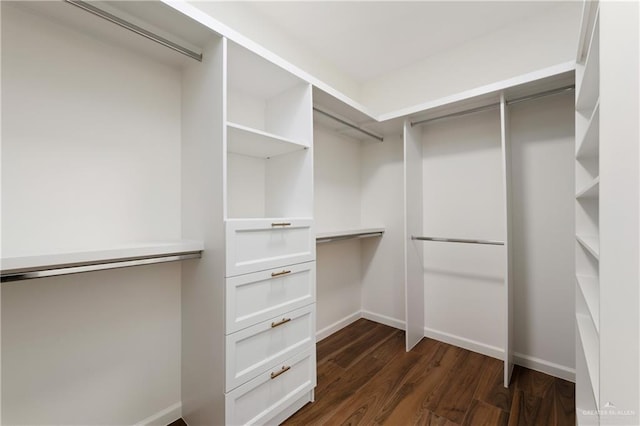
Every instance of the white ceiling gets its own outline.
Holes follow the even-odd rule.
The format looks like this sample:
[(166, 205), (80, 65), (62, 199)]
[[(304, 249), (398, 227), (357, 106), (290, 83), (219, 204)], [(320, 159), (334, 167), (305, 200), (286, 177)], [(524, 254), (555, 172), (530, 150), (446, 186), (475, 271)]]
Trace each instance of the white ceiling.
[(407, 66), (425, 58), (515, 23), (523, 19), (547, 13), (560, 2), (549, 1), (409, 1), (254, 1), (245, 3), (272, 25), (279, 27), (283, 32), (357, 81), (363, 82)]

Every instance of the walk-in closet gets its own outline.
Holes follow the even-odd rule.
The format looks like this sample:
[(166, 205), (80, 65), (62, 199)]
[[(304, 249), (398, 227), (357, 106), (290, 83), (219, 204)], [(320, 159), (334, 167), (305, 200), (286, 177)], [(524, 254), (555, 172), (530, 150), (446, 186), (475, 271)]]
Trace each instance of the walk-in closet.
[(55, 0), (1, 2), (1, 151), (0, 424), (150, 425), (475, 424), (631, 425), (640, 423), (640, 260), (639, 2), (571, 1), (549, 2), (272, 2)]

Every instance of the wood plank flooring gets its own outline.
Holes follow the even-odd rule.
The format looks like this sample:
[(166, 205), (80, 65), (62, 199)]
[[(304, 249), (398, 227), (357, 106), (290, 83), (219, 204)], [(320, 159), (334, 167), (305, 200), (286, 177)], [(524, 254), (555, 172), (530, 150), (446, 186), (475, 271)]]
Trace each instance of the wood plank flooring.
[(440, 425), (444, 426), (467, 425), (542, 425), (546, 426), (575, 425), (574, 384), (545, 374), (516, 366), (510, 388), (506, 390), (502, 384), (502, 362), (498, 360), (426, 338), (421, 341), (413, 351), (406, 353), (404, 347), (404, 332), (362, 319), (317, 343), (318, 379), (315, 402), (307, 405), (283, 424), (288, 425)]

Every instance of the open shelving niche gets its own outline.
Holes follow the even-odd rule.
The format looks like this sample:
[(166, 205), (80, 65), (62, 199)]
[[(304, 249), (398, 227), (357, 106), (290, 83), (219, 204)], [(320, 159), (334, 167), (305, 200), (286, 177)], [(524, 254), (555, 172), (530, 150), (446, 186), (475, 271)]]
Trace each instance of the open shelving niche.
[(312, 182), (312, 171), (311, 88), (309, 84), (233, 42), (229, 41), (227, 56), (226, 148), (227, 186), (227, 219), (256, 218), (312, 217), (312, 193), (308, 190)]
[[(337, 142), (333, 149), (347, 149), (343, 154), (349, 155), (349, 144), (357, 144), (350, 147), (361, 147), (365, 144), (375, 144), (384, 142), (384, 125), (378, 122), (368, 115), (344, 103), (325, 92), (314, 87), (313, 93), (314, 107), (313, 119), (315, 128), (325, 135), (333, 135)], [(324, 214), (319, 214), (318, 229), (316, 233), (316, 240), (317, 244), (357, 239), (363, 240), (373, 237), (382, 237), (385, 231), (384, 227), (361, 224), (361, 215), (357, 218), (345, 210), (340, 216), (342, 220), (326, 220)], [(328, 208), (322, 204), (332, 203), (335, 207), (335, 201), (322, 200), (316, 208)], [(316, 174), (320, 170), (329, 166), (318, 162), (316, 158)], [(341, 200), (351, 203), (362, 203), (359, 199)], [(333, 157), (337, 160), (336, 156), (344, 157), (336, 151)], [(353, 161), (361, 162), (361, 158), (352, 158)], [(354, 182), (343, 182), (348, 186)], [(340, 166), (336, 171), (340, 174)], [(363, 207), (359, 206), (355, 210), (359, 210)], [(321, 143), (325, 137), (320, 137)]]
[(600, 175), (599, 162), (600, 105), (599, 98), (599, 46), (600, 42), (599, 27), (599, 6), (597, 2), (585, 2), (581, 26), (581, 36), (576, 67), (576, 78), (575, 125), (576, 129), (575, 170), (575, 179), (576, 285), (575, 297), (576, 337), (576, 406), (578, 417), (578, 424), (588, 424), (598, 420), (593, 416), (600, 407), (600, 294), (599, 265), (600, 261), (599, 220)]

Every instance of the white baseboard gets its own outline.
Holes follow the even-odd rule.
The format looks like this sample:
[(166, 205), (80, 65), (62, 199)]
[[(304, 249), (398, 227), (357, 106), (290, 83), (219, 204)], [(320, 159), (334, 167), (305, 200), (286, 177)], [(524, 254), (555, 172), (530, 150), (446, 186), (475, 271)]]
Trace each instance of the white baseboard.
[(575, 369), (557, 364), (538, 358), (515, 352), (514, 354), (514, 363), (521, 366), (537, 371), (575, 383)]
[(498, 359), (503, 359), (504, 355), (503, 349), (493, 346), (462, 337), (439, 331), (425, 327), (424, 332), (425, 337), (431, 338), (443, 342)]
[(182, 416), (182, 403), (178, 402), (166, 408), (155, 414), (154, 414), (135, 424), (135, 426), (165, 426), (181, 418)]
[(363, 319), (364, 318), (376, 322), (396, 328), (401, 330), (405, 330), (405, 322), (394, 318), (379, 314), (364, 310), (360, 312)]
[(357, 311), (347, 316), (324, 328), (316, 332), (316, 341), (318, 342), (345, 327), (354, 322), (362, 317), (361, 311)]

